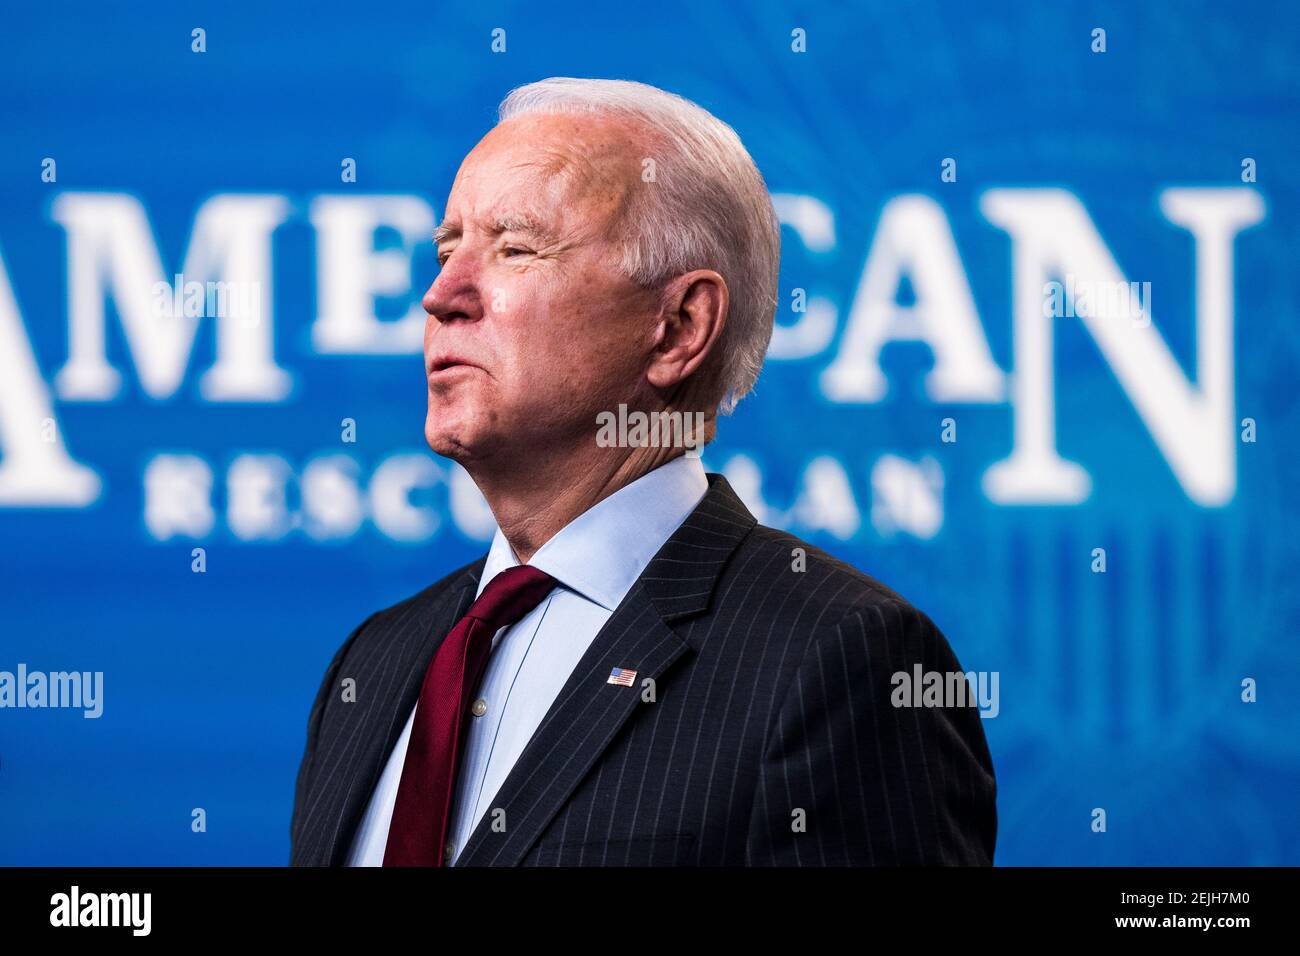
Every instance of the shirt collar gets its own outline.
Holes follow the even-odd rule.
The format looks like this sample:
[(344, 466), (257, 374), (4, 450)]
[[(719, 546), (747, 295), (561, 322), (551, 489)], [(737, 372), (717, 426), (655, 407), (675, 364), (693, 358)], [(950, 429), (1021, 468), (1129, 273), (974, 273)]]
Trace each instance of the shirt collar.
[[(568, 588), (613, 612), (658, 550), (701, 501), (709, 485), (700, 457), (683, 454), (656, 468), (608, 496), (564, 526), (534, 554), (530, 564), (547, 573)], [(498, 525), (479, 581), (478, 594), (500, 572), (520, 563)]]

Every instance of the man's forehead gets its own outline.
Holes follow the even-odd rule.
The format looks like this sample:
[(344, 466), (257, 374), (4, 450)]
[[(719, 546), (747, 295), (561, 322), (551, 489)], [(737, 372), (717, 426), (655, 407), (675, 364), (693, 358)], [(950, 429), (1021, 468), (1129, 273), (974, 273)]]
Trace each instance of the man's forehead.
[[(554, 237), (570, 219), (594, 227), (623, 209), (630, 186), (639, 176), (639, 164), (628, 138), (613, 135), (618, 126), (594, 126), (569, 117), (521, 117), (496, 126), (468, 155), (453, 187), (445, 222), (434, 236), (456, 235), (471, 227), (496, 234), (508, 231)], [(575, 128), (583, 129), (584, 135), (573, 135)]]
[(646, 139), (651, 133), (644, 123), (631, 117), (608, 113), (590, 111), (581, 113), (538, 113), (521, 115), (502, 121), (487, 132), (476, 146), (475, 150), (503, 149), (511, 152), (531, 146), (541, 151), (566, 150), (585, 156), (615, 152)]
[(465, 158), (453, 189), (471, 187), (477, 193), (525, 189), (536, 193), (554, 196), (582, 188), (593, 181), (621, 179), (629, 172), (626, 136), (619, 137), (608, 123), (599, 123), (592, 119), (545, 115), (520, 117), (503, 122), (488, 132)]
[(462, 218), (477, 225), (499, 218), (508, 217), (545, 222), (561, 211), (573, 191), (566, 182), (571, 178), (565, 164), (543, 149), (540, 144), (521, 142), (510, 148), (501, 148), (505, 143), (486, 150), (482, 141), (465, 159), (454, 180), (448, 199), (447, 218)]
[(555, 156), (526, 147), (477, 156), (472, 152), (455, 181), (449, 198), (445, 225), (459, 229), (476, 228), (493, 232), (514, 231), (538, 231), (554, 227), (577, 202), (582, 191), (581, 185), (566, 164)]

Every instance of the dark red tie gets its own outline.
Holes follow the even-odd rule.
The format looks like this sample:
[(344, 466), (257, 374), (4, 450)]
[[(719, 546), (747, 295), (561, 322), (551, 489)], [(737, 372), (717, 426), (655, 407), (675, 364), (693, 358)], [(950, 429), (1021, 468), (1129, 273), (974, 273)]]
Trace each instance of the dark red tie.
[(409, 740), (387, 840), (384, 866), (444, 866), (445, 845), (466, 712), (486, 666), (494, 635), (500, 628), (512, 625), (536, 607), (557, 584), (553, 577), (531, 566), (519, 564), (497, 574), (441, 644), (426, 671)]

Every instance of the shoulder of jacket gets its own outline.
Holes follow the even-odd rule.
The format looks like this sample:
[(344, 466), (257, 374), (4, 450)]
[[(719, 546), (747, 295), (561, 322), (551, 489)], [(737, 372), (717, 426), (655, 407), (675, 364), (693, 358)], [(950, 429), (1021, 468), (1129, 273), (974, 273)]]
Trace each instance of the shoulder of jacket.
[(764, 587), (777, 591), (804, 592), (817, 601), (822, 619), (833, 625), (845, 616), (872, 606), (896, 605), (906, 611), (913, 607), (906, 598), (879, 579), (818, 547), (790, 533), (759, 524), (744, 540), (731, 562), (737, 573), (761, 574)]

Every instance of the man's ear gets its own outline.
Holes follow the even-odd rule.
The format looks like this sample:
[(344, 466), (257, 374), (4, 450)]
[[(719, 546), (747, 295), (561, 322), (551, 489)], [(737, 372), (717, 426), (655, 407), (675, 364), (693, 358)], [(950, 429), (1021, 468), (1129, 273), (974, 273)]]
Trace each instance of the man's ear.
[(725, 280), (713, 270), (696, 270), (674, 278), (665, 289), (654, 348), (647, 369), (647, 378), (652, 386), (667, 391), (673, 390), (697, 371), (714, 349), (727, 319), (729, 295)]

